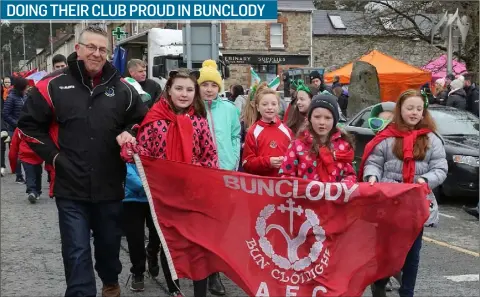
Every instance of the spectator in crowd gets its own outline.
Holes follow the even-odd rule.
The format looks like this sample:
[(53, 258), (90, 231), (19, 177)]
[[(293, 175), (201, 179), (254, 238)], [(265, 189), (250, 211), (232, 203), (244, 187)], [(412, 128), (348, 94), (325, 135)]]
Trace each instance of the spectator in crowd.
[(332, 90), (336, 88), (337, 87), (342, 87), (342, 84), (340, 82), (340, 77), (338, 76), (334, 76), (333, 82), (332, 85)]
[[(2, 115), (7, 125), (7, 130), (10, 138), (12, 138), (14, 130), (16, 129), (21, 112), (26, 100), (25, 92), (29, 83), (26, 79), (19, 77), (15, 77), (13, 81), (13, 89), (10, 91), (4, 104)], [(20, 184), (26, 183), (22, 172), (22, 165), (21, 161), (18, 161), (15, 172), (16, 174), (16, 182)]]
[(235, 105), (239, 110), (240, 114), (242, 113), (245, 103), (247, 100), (244, 89), (241, 85), (236, 85), (232, 86), (232, 92), (231, 96)]
[(2, 90), (1, 95), (4, 102), (7, 98), (7, 96), (12, 86), (11, 81), (12, 80), (11, 77), (7, 76), (3, 78), (2, 83)]
[(455, 80), (455, 75), (451, 73), (449, 74), (447, 74), (445, 78), (445, 87), (450, 93), (451, 89), (450, 85), (453, 80)]
[(54, 71), (67, 67), (67, 60), (65, 56), (61, 54), (56, 54), (52, 59), (52, 63), (53, 67), (52, 67)]
[(326, 90), (326, 88), (324, 82), (322, 81), (322, 77), (318, 71), (315, 70), (310, 73), (310, 84), (311, 84), (317, 88), (317, 92), (322, 92)]
[(464, 89), (466, 93), (466, 109), (476, 115), (479, 116), (479, 87), (473, 81), (473, 74), (469, 73), (464, 75), (465, 80), (464, 81)]
[(147, 105), (150, 109), (154, 102), (158, 100), (160, 96), (162, 91), (161, 87), (158, 83), (151, 79), (147, 79), (147, 74), (146, 65), (144, 61), (137, 59), (133, 59), (128, 62), (127, 67), (131, 77), (137, 81), (145, 92), (146, 92), (150, 95), (151, 99)]
[(448, 96), (448, 92), (446, 88), (446, 81), (444, 78), (440, 78), (435, 81), (435, 87), (434, 91), (435, 103), (438, 104), (442, 105), (446, 105), (447, 100)]
[(458, 109), (466, 110), (466, 93), (464, 89), (464, 85), (463, 81), (459, 79), (454, 79), (450, 84), (450, 89), (451, 89), (448, 94), (448, 97), (446, 105), (449, 106), (454, 107)]
[(348, 101), (349, 96), (346, 94), (341, 86), (337, 85), (334, 89), (333, 87), (333, 93), (337, 98), (338, 104), (342, 114), (346, 117), (347, 117), (347, 113)]

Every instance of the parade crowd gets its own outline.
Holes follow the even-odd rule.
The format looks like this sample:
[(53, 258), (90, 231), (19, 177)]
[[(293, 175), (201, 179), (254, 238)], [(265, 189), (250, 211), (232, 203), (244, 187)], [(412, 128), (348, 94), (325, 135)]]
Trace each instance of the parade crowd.
[[(446, 179), (448, 168), (443, 141), (436, 133), (436, 127), (428, 109), (428, 104), (437, 103), (469, 110), (478, 115), (478, 90), (469, 74), (455, 78), (450, 75), (437, 81), (433, 92), (427, 84), (420, 89), (404, 91), (396, 101), (378, 104), (372, 110), (368, 125), (377, 135), (366, 147), (358, 172), (354, 167), (354, 140), (337, 125), (342, 114), (346, 116), (348, 97), (338, 82), (328, 88), (317, 71), (310, 74), (311, 85), (301, 81), (292, 81), (292, 100), (281, 117), (281, 98), (264, 81), (252, 86), (247, 95), (241, 85), (231, 86), (229, 98), (221, 98), (223, 82), (214, 60), (206, 60), (199, 71), (180, 69), (171, 71), (163, 91), (156, 82), (146, 77), (146, 64), (140, 60), (130, 60), (127, 66), (131, 77), (140, 84), (144, 91), (141, 95), (107, 60), (108, 33), (97, 27), (89, 26), (81, 33), (74, 52), (67, 57), (57, 56), (53, 59), (54, 71), (32, 86), (25, 78), (3, 78), (2, 105), (2, 176), (6, 175), (5, 154), (8, 143), (10, 165), (18, 183), (26, 185), (27, 199), (33, 204), (40, 198), (43, 167), (48, 172), (50, 187), (49, 197), (54, 198), (58, 210), (62, 257), (65, 270), (66, 288), (65, 296), (96, 296), (95, 269), (103, 284), (102, 296), (109, 297), (121, 296), (118, 276), (123, 268), (119, 258), (121, 237), (124, 233), (128, 243), (131, 277), (130, 290), (143, 292), (145, 272), (157, 278), (161, 267), (171, 296), (180, 296), (180, 283), (172, 279), (153, 221), (147, 197), (133, 158), (135, 154), (197, 165), (272, 177), (294, 177), (322, 182), (411, 183), (422, 184), (428, 193), (425, 198), (434, 201), (435, 197), (432, 191)], [(401, 283), (399, 294), (403, 297), (413, 297), (419, 267), (422, 236), (421, 232), (411, 248), (402, 269), (396, 277)], [(195, 297), (206, 296), (208, 290), (215, 295), (226, 295), (219, 272), (205, 279), (193, 281)], [(389, 278), (376, 281), (371, 287), (374, 297), (385, 296)], [(90, 237), (93, 236), (94, 260), (91, 255)], [(145, 249), (145, 224), (148, 230), (148, 244)]]

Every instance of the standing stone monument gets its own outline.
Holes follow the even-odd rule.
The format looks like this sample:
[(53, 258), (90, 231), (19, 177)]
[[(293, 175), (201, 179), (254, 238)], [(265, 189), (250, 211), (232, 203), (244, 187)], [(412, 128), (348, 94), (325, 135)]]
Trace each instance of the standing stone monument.
[(350, 79), (350, 84), (348, 89), (349, 95), (347, 112), (350, 118), (366, 107), (381, 102), (380, 95), (380, 90), (378, 74), (374, 66), (366, 62), (360, 61), (354, 62)]

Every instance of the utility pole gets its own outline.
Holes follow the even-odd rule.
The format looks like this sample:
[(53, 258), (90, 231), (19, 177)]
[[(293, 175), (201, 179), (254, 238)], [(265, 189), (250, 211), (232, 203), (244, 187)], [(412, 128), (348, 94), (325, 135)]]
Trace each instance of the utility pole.
[(23, 44), (23, 61), (24, 61), (21, 69), (23, 69), (24, 66), (26, 66), (26, 48), (25, 35), (25, 31), (24, 24), (21, 25), (23, 26), (18, 26), (14, 28), (14, 33), (18, 34), (22, 34)]
[(13, 68), (12, 53), (11, 40), (9, 40), (9, 50), (10, 66), (10, 74), (13, 74)]
[(192, 69), (192, 50), (191, 31), (191, 26), (190, 21), (187, 21), (186, 24), (185, 32), (186, 36), (186, 51), (187, 63), (187, 67), (188, 69)]
[(51, 55), (53, 55), (53, 35), (52, 22), (50, 19), (49, 23), (50, 21), (50, 45)]

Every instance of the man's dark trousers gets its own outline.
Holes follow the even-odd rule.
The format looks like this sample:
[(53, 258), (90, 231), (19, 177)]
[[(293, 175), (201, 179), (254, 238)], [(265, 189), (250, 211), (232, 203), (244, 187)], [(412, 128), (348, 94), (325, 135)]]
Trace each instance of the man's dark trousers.
[(90, 245), (90, 230), (93, 230), (94, 242), (95, 269), (104, 285), (114, 284), (118, 283), (118, 276), (121, 272), (122, 266), (119, 258), (121, 235), (121, 223), (122, 201), (104, 202), (86, 202), (60, 198), (55, 198), (59, 216), (59, 223), (62, 246), (62, 252), (67, 288), (64, 296), (96, 296), (97, 292)]

